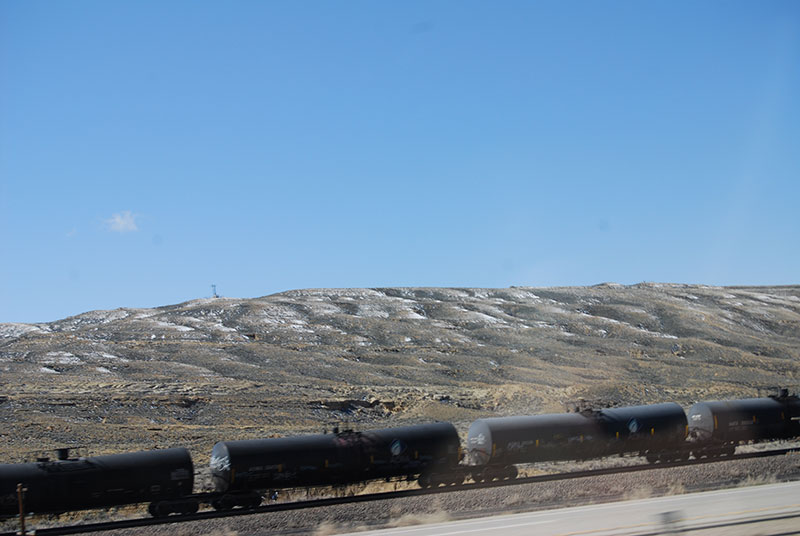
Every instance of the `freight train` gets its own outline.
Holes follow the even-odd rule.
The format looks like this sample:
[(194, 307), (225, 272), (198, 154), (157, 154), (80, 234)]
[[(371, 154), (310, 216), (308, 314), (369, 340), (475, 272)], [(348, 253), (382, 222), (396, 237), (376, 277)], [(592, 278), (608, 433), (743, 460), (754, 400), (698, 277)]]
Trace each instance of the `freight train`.
[(650, 462), (679, 460), (690, 456), (684, 446), (687, 435), (687, 417), (680, 405), (673, 403), (613, 408), (575, 413), (479, 419), (470, 426), (467, 438), (467, 449), (473, 466), (482, 468), (476, 475), (481, 480), (516, 476), (515, 466), (519, 464), (564, 460), (584, 460), (624, 454), (643, 454)]
[(317, 486), (340, 485), (379, 479), (418, 478), (422, 486), (434, 475), (452, 475), (457, 473), (460, 457), (460, 439), (454, 426), (448, 422), (360, 432), (347, 431), (334, 433), (292, 437), (221, 442), (214, 445), (211, 456), (211, 467), (215, 490), (224, 495), (212, 504), (219, 508), (260, 503), (262, 494), (253, 491)]
[(53, 513), (148, 502), (152, 516), (195, 513), (203, 500), (218, 509), (258, 507), (264, 493), (293, 488), (343, 485), (375, 480), (416, 480), (421, 487), (462, 483), (467, 477), (479, 481), (517, 477), (516, 465), (559, 460), (581, 460), (628, 454), (643, 455), (651, 462), (731, 455), (738, 443), (800, 437), (800, 398), (783, 390), (778, 395), (765, 398), (696, 403), (686, 412), (676, 403), (610, 408), (572, 413), (480, 419), (470, 425), (464, 453), (455, 427), (448, 422), (361, 432), (347, 431), (295, 437), (218, 442), (211, 452), (211, 473), (216, 491), (206, 494), (193, 494), (194, 467), (187, 449), (179, 448), (74, 459), (63, 453), (56, 460), (40, 459), (36, 463), (0, 464), (0, 517), (16, 516), (21, 508), (27, 513)]
[(0, 518), (18, 514), (21, 501), (26, 513), (58, 513), (139, 503), (149, 503), (149, 511), (154, 517), (174, 513), (192, 513), (198, 511), (199, 503), (191, 499), (194, 481), (194, 467), (188, 450), (184, 448), (167, 449), (84, 458), (69, 458), (68, 449), (59, 449), (57, 459), (39, 458), (35, 463), (13, 464), (0, 464)]

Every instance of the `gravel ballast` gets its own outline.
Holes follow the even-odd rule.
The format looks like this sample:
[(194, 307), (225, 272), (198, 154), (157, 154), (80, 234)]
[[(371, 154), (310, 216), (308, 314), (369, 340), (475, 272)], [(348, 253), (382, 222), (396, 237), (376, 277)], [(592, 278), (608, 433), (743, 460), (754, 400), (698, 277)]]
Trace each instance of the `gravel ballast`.
[(503, 513), (509, 513), (678, 494), (732, 487), (763, 484), (800, 479), (800, 454), (789, 454), (783, 456), (712, 463), (674, 468), (657, 469), (629, 474), (609, 475), (439, 494), (284, 512), (279, 512), (123, 530), (98, 534), (121, 536), (167, 535), (254, 536), (281, 534), (329, 534), (390, 526), (421, 524)]

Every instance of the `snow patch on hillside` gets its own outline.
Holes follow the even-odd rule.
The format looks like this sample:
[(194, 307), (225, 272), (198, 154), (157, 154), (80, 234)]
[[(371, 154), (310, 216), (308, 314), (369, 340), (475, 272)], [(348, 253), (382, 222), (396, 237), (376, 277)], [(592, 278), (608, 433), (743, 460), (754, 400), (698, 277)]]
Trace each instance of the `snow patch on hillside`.
[(373, 304), (359, 304), (357, 309), (356, 316), (367, 318), (389, 318), (389, 312), (379, 305)]
[(29, 333), (46, 333), (52, 331), (46, 326), (33, 324), (15, 323), (2, 323), (0, 326), (0, 338), (16, 338)]
[(458, 311), (460, 320), (468, 322), (474, 322), (490, 324), (507, 324), (507, 322), (503, 319), (488, 315), (482, 312), (468, 310), (461, 308)]
[(174, 330), (183, 332), (190, 331), (194, 331), (194, 328), (187, 326), (182, 325), (178, 325), (173, 323), (162, 321), (151, 321), (155, 326)]
[(269, 308), (262, 310), (259, 321), (266, 325), (301, 333), (314, 333), (314, 330), (308, 327), (308, 322), (294, 309), (290, 307), (276, 304)]
[(213, 331), (231, 333), (239, 332), (237, 329), (226, 326), (218, 321), (212, 321), (189, 316), (181, 317), (181, 320), (195, 327), (190, 329), (196, 329), (202, 331)]
[(42, 362), (46, 364), (53, 364), (74, 365), (82, 363), (81, 359), (68, 352), (62, 351), (57, 351), (53, 352), (48, 352)]
[(97, 361), (123, 362), (129, 362), (128, 359), (111, 354), (103, 352), (89, 352), (85, 357), (92, 360)]

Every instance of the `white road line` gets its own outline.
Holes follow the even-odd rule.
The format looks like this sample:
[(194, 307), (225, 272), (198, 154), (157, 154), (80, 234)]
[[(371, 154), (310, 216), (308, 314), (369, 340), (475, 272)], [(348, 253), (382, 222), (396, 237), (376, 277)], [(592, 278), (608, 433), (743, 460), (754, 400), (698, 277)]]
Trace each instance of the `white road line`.
[[(449, 532), (436, 532), (437, 536), (447, 536), (459, 534), (463, 534), (483, 531), (489, 528), (492, 530), (500, 530), (519, 527), (546, 524), (555, 522), (558, 520), (543, 520), (541, 521), (537, 521), (520, 523), (497, 526), (492, 525), (487, 527), (475, 528), (464, 530), (457, 530)], [(411, 528), (407, 530), (399, 529), (390, 529), (385, 533), (390, 534), (402, 534), (420, 530), (430, 530), (438, 525), (426, 525), (426, 526)], [(447, 524), (447, 526), (451, 526), (453, 524)]]

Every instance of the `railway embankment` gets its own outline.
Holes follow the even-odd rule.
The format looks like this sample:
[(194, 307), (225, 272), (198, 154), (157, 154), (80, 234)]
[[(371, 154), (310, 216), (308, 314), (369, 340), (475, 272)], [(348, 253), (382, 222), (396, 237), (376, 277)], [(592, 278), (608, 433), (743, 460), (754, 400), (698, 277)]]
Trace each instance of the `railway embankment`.
[(742, 486), (749, 486), (800, 479), (800, 454), (789, 454), (783, 456), (719, 462), (672, 468), (658, 468), (635, 473), (627, 473), (444, 493), (433, 496), (422, 496), (253, 515), (123, 530), (96, 534), (108, 536), (180, 535), (255, 536), (278, 534), (333, 534), (383, 526), (409, 525), (489, 515), (670, 495)]

